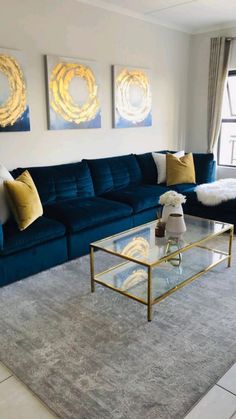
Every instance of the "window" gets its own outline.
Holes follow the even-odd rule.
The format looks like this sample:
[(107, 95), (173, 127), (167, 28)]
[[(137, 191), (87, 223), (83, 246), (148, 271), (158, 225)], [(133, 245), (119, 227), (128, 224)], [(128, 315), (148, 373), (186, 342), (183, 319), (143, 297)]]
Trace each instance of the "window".
[(218, 147), (218, 164), (225, 166), (236, 166), (236, 70), (231, 70), (233, 71), (229, 71), (226, 89), (224, 95), (222, 115), (222, 121)]

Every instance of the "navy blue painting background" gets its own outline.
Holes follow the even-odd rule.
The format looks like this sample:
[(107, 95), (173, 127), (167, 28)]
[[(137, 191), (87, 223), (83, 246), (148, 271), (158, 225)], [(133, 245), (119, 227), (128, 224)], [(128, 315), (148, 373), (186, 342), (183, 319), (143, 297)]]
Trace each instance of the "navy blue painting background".
[(4, 127), (3, 128), (0, 124), (0, 132), (7, 132), (26, 131), (30, 131), (30, 123), (29, 112), (29, 108), (28, 105), (25, 111), (21, 116), (13, 125), (8, 125)]

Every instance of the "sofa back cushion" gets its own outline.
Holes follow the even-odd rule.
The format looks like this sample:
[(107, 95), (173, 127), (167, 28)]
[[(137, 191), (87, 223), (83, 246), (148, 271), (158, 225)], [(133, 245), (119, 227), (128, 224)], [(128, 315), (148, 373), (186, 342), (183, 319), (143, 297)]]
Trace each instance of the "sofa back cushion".
[(155, 163), (151, 152), (147, 152), (147, 153), (136, 155), (136, 158), (140, 167), (142, 175), (143, 181), (144, 183), (149, 184), (157, 184), (157, 168)]
[(214, 155), (211, 153), (193, 153), (194, 164), (195, 166), (196, 182), (197, 184), (208, 183), (212, 182), (216, 180), (216, 163), (214, 160)]
[[(31, 175), (37, 188), (42, 204), (46, 205), (68, 199), (79, 197), (81, 198), (94, 196), (94, 189), (90, 171), (86, 162), (84, 160), (83, 162), (43, 167), (35, 167), (27, 168)], [(17, 177), (27, 169), (23, 168), (18, 168), (13, 171), (12, 174), (15, 179)]]
[[(211, 153), (193, 153), (194, 167), (195, 165), (196, 182), (197, 184), (213, 182), (216, 178), (216, 163), (214, 160), (214, 155)], [(151, 153), (143, 153), (145, 154), (136, 155), (136, 157), (142, 172), (143, 182), (150, 184), (157, 184), (157, 171), (155, 163)], [(163, 151), (158, 151), (158, 153), (164, 153), (162, 154), (171, 153), (175, 153), (176, 151), (161, 150)]]
[(131, 154), (131, 155), (120, 156), (116, 157), (87, 160), (86, 161), (90, 168), (93, 180), (95, 193), (97, 195), (101, 195), (107, 192), (124, 188), (130, 185), (140, 184), (142, 180), (142, 174), (139, 166), (135, 156)]

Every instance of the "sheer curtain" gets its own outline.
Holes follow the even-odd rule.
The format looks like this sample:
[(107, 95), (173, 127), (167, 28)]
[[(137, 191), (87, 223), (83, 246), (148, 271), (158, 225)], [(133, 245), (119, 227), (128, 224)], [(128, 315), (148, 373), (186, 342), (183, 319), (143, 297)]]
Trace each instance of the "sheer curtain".
[(222, 37), (215, 38), (211, 38), (210, 53), (209, 73), (208, 96), (208, 152), (213, 152), (214, 148), (218, 141), (219, 134), (221, 123), (221, 116), (224, 90), (227, 78), (230, 54), (232, 40), (230, 38)]

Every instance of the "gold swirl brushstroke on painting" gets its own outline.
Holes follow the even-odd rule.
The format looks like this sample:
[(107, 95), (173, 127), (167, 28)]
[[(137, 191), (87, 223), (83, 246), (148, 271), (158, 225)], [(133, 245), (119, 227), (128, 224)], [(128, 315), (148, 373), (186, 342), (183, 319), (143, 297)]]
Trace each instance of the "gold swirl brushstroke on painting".
[[(122, 118), (133, 123), (143, 122), (146, 118), (151, 111), (151, 97), (150, 84), (149, 80), (147, 76), (144, 71), (138, 70), (133, 70), (123, 69), (118, 75), (115, 80), (116, 86), (116, 106), (117, 110)], [(132, 85), (136, 85), (142, 92), (142, 99), (139, 107), (131, 105), (130, 90)]]
[[(148, 256), (150, 248), (150, 244), (144, 237), (138, 236), (132, 239), (122, 250), (121, 254), (131, 257), (145, 260)], [(147, 271), (141, 268), (137, 268), (139, 269), (134, 269), (132, 273), (128, 276), (121, 286), (121, 290), (127, 290), (143, 282), (147, 281)]]
[[(91, 69), (83, 64), (62, 62), (56, 65), (52, 70), (49, 87), (51, 94), (51, 102), (50, 104), (54, 111), (61, 116), (64, 120), (78, 124), (90, 121), (94, 119), (100, 107), (98, 96), (98, 87), (96, 84), (95, 77)], [(88, 91), (88, 100), (81, 107), (76, 103), (69, 92), (69, 87), (71, 80), (76, 77), (79, 77), (85, 80)]]
[(24, 77), (21, 69), (19, 65), (16, 60), (12, 57), (4, 54), (0, 54), (0, 70), (8, 79), (10, 94), (8, 98), (0, 107), (0, 126), (5, 127), (9, 125), (12, 125), (19, 119), (26, 109), (27, 105), (26, 92), (26, 87)]
[(140, 268), (133, 271), (126, 279), (123, 283), (120, 289), (124, 291), (129, 289), (140, 284), (141, 283), (146, 282), (148, 277), (147, 272), (143, 269)]
[(150, 245), (148, 241), (145, 238), (141, 237), (135, 237), (124, 247), (121, 253), (123, 255), (129, 256), (130, 257), (147, 258), (149, 253)]

